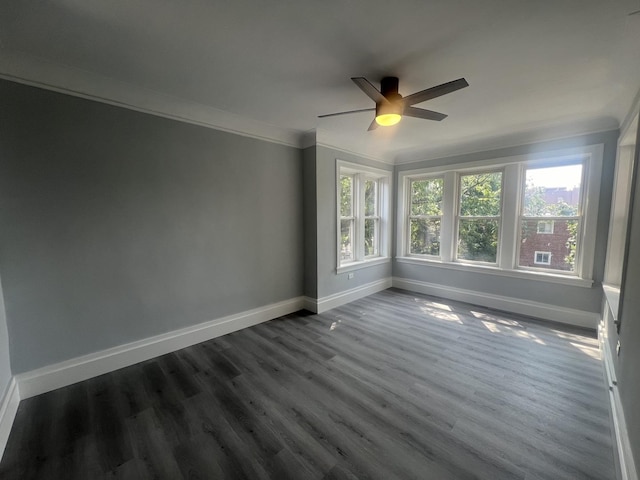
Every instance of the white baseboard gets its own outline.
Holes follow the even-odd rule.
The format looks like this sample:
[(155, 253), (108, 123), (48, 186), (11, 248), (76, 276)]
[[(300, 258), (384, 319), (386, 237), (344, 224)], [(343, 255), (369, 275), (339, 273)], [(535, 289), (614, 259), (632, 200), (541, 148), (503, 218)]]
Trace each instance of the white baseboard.
[(305, 297), (305, 308), (315, 313), (322, 313), (345, 304), (389, 288), (392, 286), (392, 278), (386, 278), (332, 295), (317, 299)]
[(612, 353), (608, 342), (601, 333), (605, 330), (601, 324), (599, 336), (606, 382), (608, 387), (613, 426), (613, 432), (615, 436), (616, 449), (620, 470), (621, 480), (638, 480), (638, 476), (634, 460), (625, 419), (624, 412), (619, 394), (613, 361)]
[(393, 277), (393, 287), (444, 298), (478, 305), (514, 313), (552, 321), (596, 330), (600, 317), (599, 313), (580, 310), (550, 305), (538, 302), (491, 294), (452, 287), (405, 278)]
[(301, 310), (305, 305), (303, 296), (291, 299), (170, 332), (75, 358), (28, 372), (20, 374), (15, 377), (19, 387), (20, 399), (24, 399), (66, 386), (153, 358), (217, 337)]
[(0, 401), (0, 460), (2, 459), (3, 453), (6, 446), (17, 411), (20, 400), (19, 389), (15, 377), (12, 377), (8, 385), (3, 397)]

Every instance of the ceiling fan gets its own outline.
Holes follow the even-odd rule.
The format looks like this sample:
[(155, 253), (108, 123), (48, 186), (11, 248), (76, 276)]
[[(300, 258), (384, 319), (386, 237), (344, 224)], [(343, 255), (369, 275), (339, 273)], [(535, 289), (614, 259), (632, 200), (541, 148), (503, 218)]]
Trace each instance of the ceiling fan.
[(365, 77), (355, 77), (350, 79), (368, 96), (376, 103), (376, 108), (360, 109), (318, 116), (322, 118), (375, 110), (376, 115), (368, 129), (370, 131), (375, 129), (379, 126), (389, 126), (397, 124), (403, 116), (440, 121), (448, 116), (441, 113), (415, 107), (413, 105), (444, 95), (469, 86), (468, 82), (462, 78), (427, 89), (415, 93), (404, 97), (398, 93), (399, 78), (395, 77), (384, 77), (381, 82), (381, 90), (379, 91)]

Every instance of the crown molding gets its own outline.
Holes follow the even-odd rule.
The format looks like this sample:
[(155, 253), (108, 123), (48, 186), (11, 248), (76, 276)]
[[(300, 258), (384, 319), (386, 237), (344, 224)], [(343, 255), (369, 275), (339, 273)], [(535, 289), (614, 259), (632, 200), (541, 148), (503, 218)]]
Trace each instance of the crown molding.
[(209, 106), (149, 89), (143, 88), (102, 75), (73, 67), (60, 65), (37, 57), (0, 50), (0, 78), (65, 94), (191, 124), (293, 147), (300, 148), (304, 132), (278, 127), (267, 123), (254, 120)]
[(394, 159), (394, 165), (401, 165), (446, 158), (517, 147), (567, 139), (581, 136), (607, 132), (619, 129), (619, 123), (615, 119), (607, 118), (585, 123), (579, 127), (566, 126), (565, 128), (559, 127), (538, 129), (504, 136), (478, 140), (458, 145), (426, 150), (416, 150), (398, 154)]
[(380, 157), (374, 156), (364, 153), (352, 150), (342, 147), (328, 143), (324, 142), (317, 141), (315, 145), (319, 147), (323, 147), (331, 149), (348, 154), (353, 155), (370, 160), (378, 162), (389, 165), (394, 165), (394, 162), (392, 158)]

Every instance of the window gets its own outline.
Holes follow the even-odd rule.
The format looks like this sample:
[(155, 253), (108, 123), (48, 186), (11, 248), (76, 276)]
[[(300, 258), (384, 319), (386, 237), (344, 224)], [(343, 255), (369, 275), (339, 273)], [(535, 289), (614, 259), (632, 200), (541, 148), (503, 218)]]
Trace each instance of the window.
[(389, 261), (389, 235), (388, 231), (389, 223), (389, 189), (391, 172), (341, 161), (337, 161), (338, 241), (338, 272), (381, 261)]
[(591, 287), (594, 260), (596, 227), (603, 145), (594, 145), (532, 155), (478, 161), (473, 163), (398, 172), (398, 262), (463, 270), (479, 269), (486, 273)]
[(544, 252), (536, 251), (534, 255), (534, 263), (537, 264), (550, 265), (551, 261), (551, 252)]
[[(581, 221), (581, 191), (583, 162), (559, 166), (526, 168), (521, 216), (519, 267), (527, 268), (542, 265), (549, 269), (563, 271), (574, 271), (577, 249), (577, 239)], [(552, 252), (551, 261), (537, 261), (537, 253), (532, 264), (532, 253), (542, 249)]]
[(409, 216), (410, 240), (409, 253), (436, 256), (440, 256), (440, 228), (442, 211), (443, 178), (424, 178), (410, 181), (410, 194), (411, 200)]
[(459, 206), (457, 252), (457, 258), (466, 260), (492, 263), (496, 263), (499, 235), (501, 204), (502, 172), (468, 174), (460, 176), (459, 193)]
[(354, 257), (353, 250), (353, 240), (355, 228), (355, 218), (353, 215), (353, 195), (354, 175), (340, 175), (340, 254), (339, 252), (340, 261), (352, 261)]
[(376, 257), (379, 255), (380, 226), (380, 218), (378, 214), (379, 207), (378, 202), (378, 190), (379, 184), (378, 180), (365, 178), (364, 182), (365, 186), (365, 203), (364, 220), (365, 224), (364, 231), (365, 232), (364, 245), (365, 249), (364, 254), (365, 258)]
[(553, 220), (547, 221), (548, 220), (544, 220), (542, 221), (538, 221), (537, 224), (537, 233), (540, 234), (553, 234), (554, 232), (554, 222)]

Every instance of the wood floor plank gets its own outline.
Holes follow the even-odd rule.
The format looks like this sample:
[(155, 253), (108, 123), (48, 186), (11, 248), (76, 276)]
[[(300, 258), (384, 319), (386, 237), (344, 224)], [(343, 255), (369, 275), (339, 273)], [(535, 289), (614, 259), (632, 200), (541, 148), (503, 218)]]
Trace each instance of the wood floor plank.
[(21, 402), (0, 468), (0, 478), (5, 479), (252, 479), (406, 479), (613, 480), (615, 476), (612, 436), (598, 342), (592, 332), (413, 293), (390, 289), (318, 315), (299, 312)]

